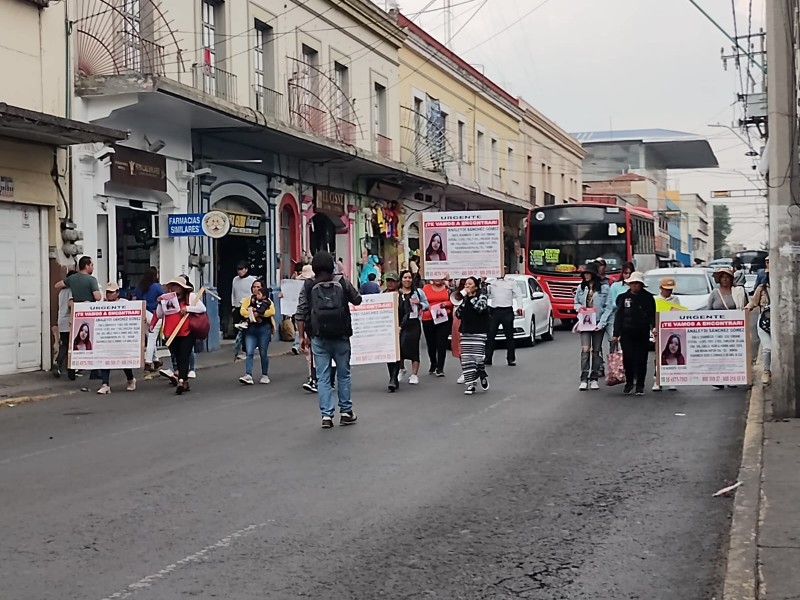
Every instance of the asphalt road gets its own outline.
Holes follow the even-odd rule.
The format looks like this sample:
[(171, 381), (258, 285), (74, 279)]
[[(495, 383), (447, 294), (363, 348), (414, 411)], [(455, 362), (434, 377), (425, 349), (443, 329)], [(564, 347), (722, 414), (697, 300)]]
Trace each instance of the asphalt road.
[(178, 398), (161, 382), (146, 382), (135, 394), (122, 391), (121, 373), (112, 378), (118, 389), (109, 397), (81, 394), (0, 410), (0, 599), (5, 600), (157, 600), (221, 598), (235, 600), (299, 598), (344, 599), (711, 599), (718, 593), (731, 501), (710, 497), (737, 474), (745, 404), (744, 390), (689, 389), (641, 398), (622, 396), (619, 388), (577, 392), (578, 342), (570, 333), (558, 332), (556, 341), (518, 352), (518, 368), (507, 367), (496, 354), (489, 393), (464, 397), (451, 362), (447, 380), (423, 376), (419, 387), (386, 394), (384, 366), (360, 367), (353, 373), (357, 426), (321, 431), (315, 397), (300, 391), (304, 366), (300, 357), (273, 358), (270, 386), (241, 387), (234, 366), (203, 370), (191, 394)]

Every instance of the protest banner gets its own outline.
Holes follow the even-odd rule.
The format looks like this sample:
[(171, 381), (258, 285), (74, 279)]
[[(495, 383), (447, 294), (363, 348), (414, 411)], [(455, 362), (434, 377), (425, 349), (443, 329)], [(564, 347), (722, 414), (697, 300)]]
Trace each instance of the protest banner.
[(433, 213), (422, 212), (422, 234), (424, 249), (421, 254), (422, 268), (425, 279), (440, 279), (448, 275), (453, 278), (459, 279), (471, 276), (480, 277), (500, 277), (504, 276), (503, 245), (503, 226), (502, 211), (481, 211)]
[(658, 334), (655, 351), (659, 382), (665, 386), (716, 385), (742, 385), (751, 383), (749, 331), (746, 311), (735, 311), (664, 312), (658, 313)]
[(138, 369), (143, 365), (144, 354), (145, 302), (118, 301), (116, 302), (89, 302), (73, 304), (70, 325), (69, 369)]
[(351, 339), (351, 365), (361, 365), (396, 362), (400, 359), (398, 309), (398, 297), (396, 293), (384, 293), (363, 296), (362, 304), (358, 306), (351, 306), (351, 316), (353, 332)]
[(299, 301), (299, 297), (305, 281), (298, 279), (283, 279), (281, 282), (281, 289), (282, 297), (280, 300), (281, 315), (285, 316), (291, 316), (296, 314)]

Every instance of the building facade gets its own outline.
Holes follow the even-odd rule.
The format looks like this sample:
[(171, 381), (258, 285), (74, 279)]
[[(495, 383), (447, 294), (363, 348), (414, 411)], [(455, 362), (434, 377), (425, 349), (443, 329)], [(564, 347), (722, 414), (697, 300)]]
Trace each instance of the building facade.
[(705, 263), (713, 259), (713, 228), (711, 224), (712, 215), (708, 208), (708, 203), (703, 197), (697, 194), (681, 194), (680, 198), (682, 210), (686, 213), (689, 233), (692, 241), (692, 260), (693, 264)]
[(90, 126), (68, 118), (71, 114), (64, 54), (65, 36), (65, 3), (44, 8), (40, 1), (0, 0), (0, 79), (5, 83), (0, 92), (0, 220), (5, 228), (0, 243), (0, 375), (50, 368), (53, 350), (58, 338), (54, 283), (66, 273), (61, 267), (72, 263), (81, 252), (80, 231), (76, 227), (69, 200), (68, 146), (87, 142), (112, 142), (126, 138), (124, 132), (107, 128)]

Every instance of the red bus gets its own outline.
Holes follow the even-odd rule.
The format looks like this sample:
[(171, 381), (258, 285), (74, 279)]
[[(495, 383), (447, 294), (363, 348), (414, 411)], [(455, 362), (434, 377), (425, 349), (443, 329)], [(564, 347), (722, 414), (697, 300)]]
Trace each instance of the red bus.
[(526, 272), (535, 277), (550, 298), (555, 317), (569, 323), (576, 318), (573, 306), (573, 293), (580, 281), (580, 273), (586, 265), (601, 256), (607, 262), (607, 273), (612, 280), (618, 279), (624, 262), (633, 262), (638, 270), (643, 271), (656, 267), (655, 244), (655, 224), (652, 212), (646, 209), (588, 202), (575, 204), (543, 206), (530, 211), (528, 219)]

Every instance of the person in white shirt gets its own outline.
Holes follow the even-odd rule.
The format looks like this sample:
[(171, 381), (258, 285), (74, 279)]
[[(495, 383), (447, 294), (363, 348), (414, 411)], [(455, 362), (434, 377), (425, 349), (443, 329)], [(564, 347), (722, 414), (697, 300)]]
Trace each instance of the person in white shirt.
[[(509, 366), (516, 366), (516, 361), (514, 335), (514, 326), (515, 312), (513, 304), (515, 299), (521, 303), (522, 294), (515, 280), (509, 280), (504, 277), (489, 283), (490, 326), (486, 348), (485, 366), (492, 365), (496, 337), (500, 326), (502, 326), (507, 348), (507, 361)], [(523, 315), (522, 307), (518, 304), (515, 315)]]
[(250, 297), (252, 284), (256, 281), (256, 277), (249, 274), (249, 268), (246, 262), (243, 261), (238, 263), (236, 268), (237, 274), (232, 283), (231, 302), (234, 315), (234, 321), (237, 322), (242, 318), (239, 312), (243, 300)]

